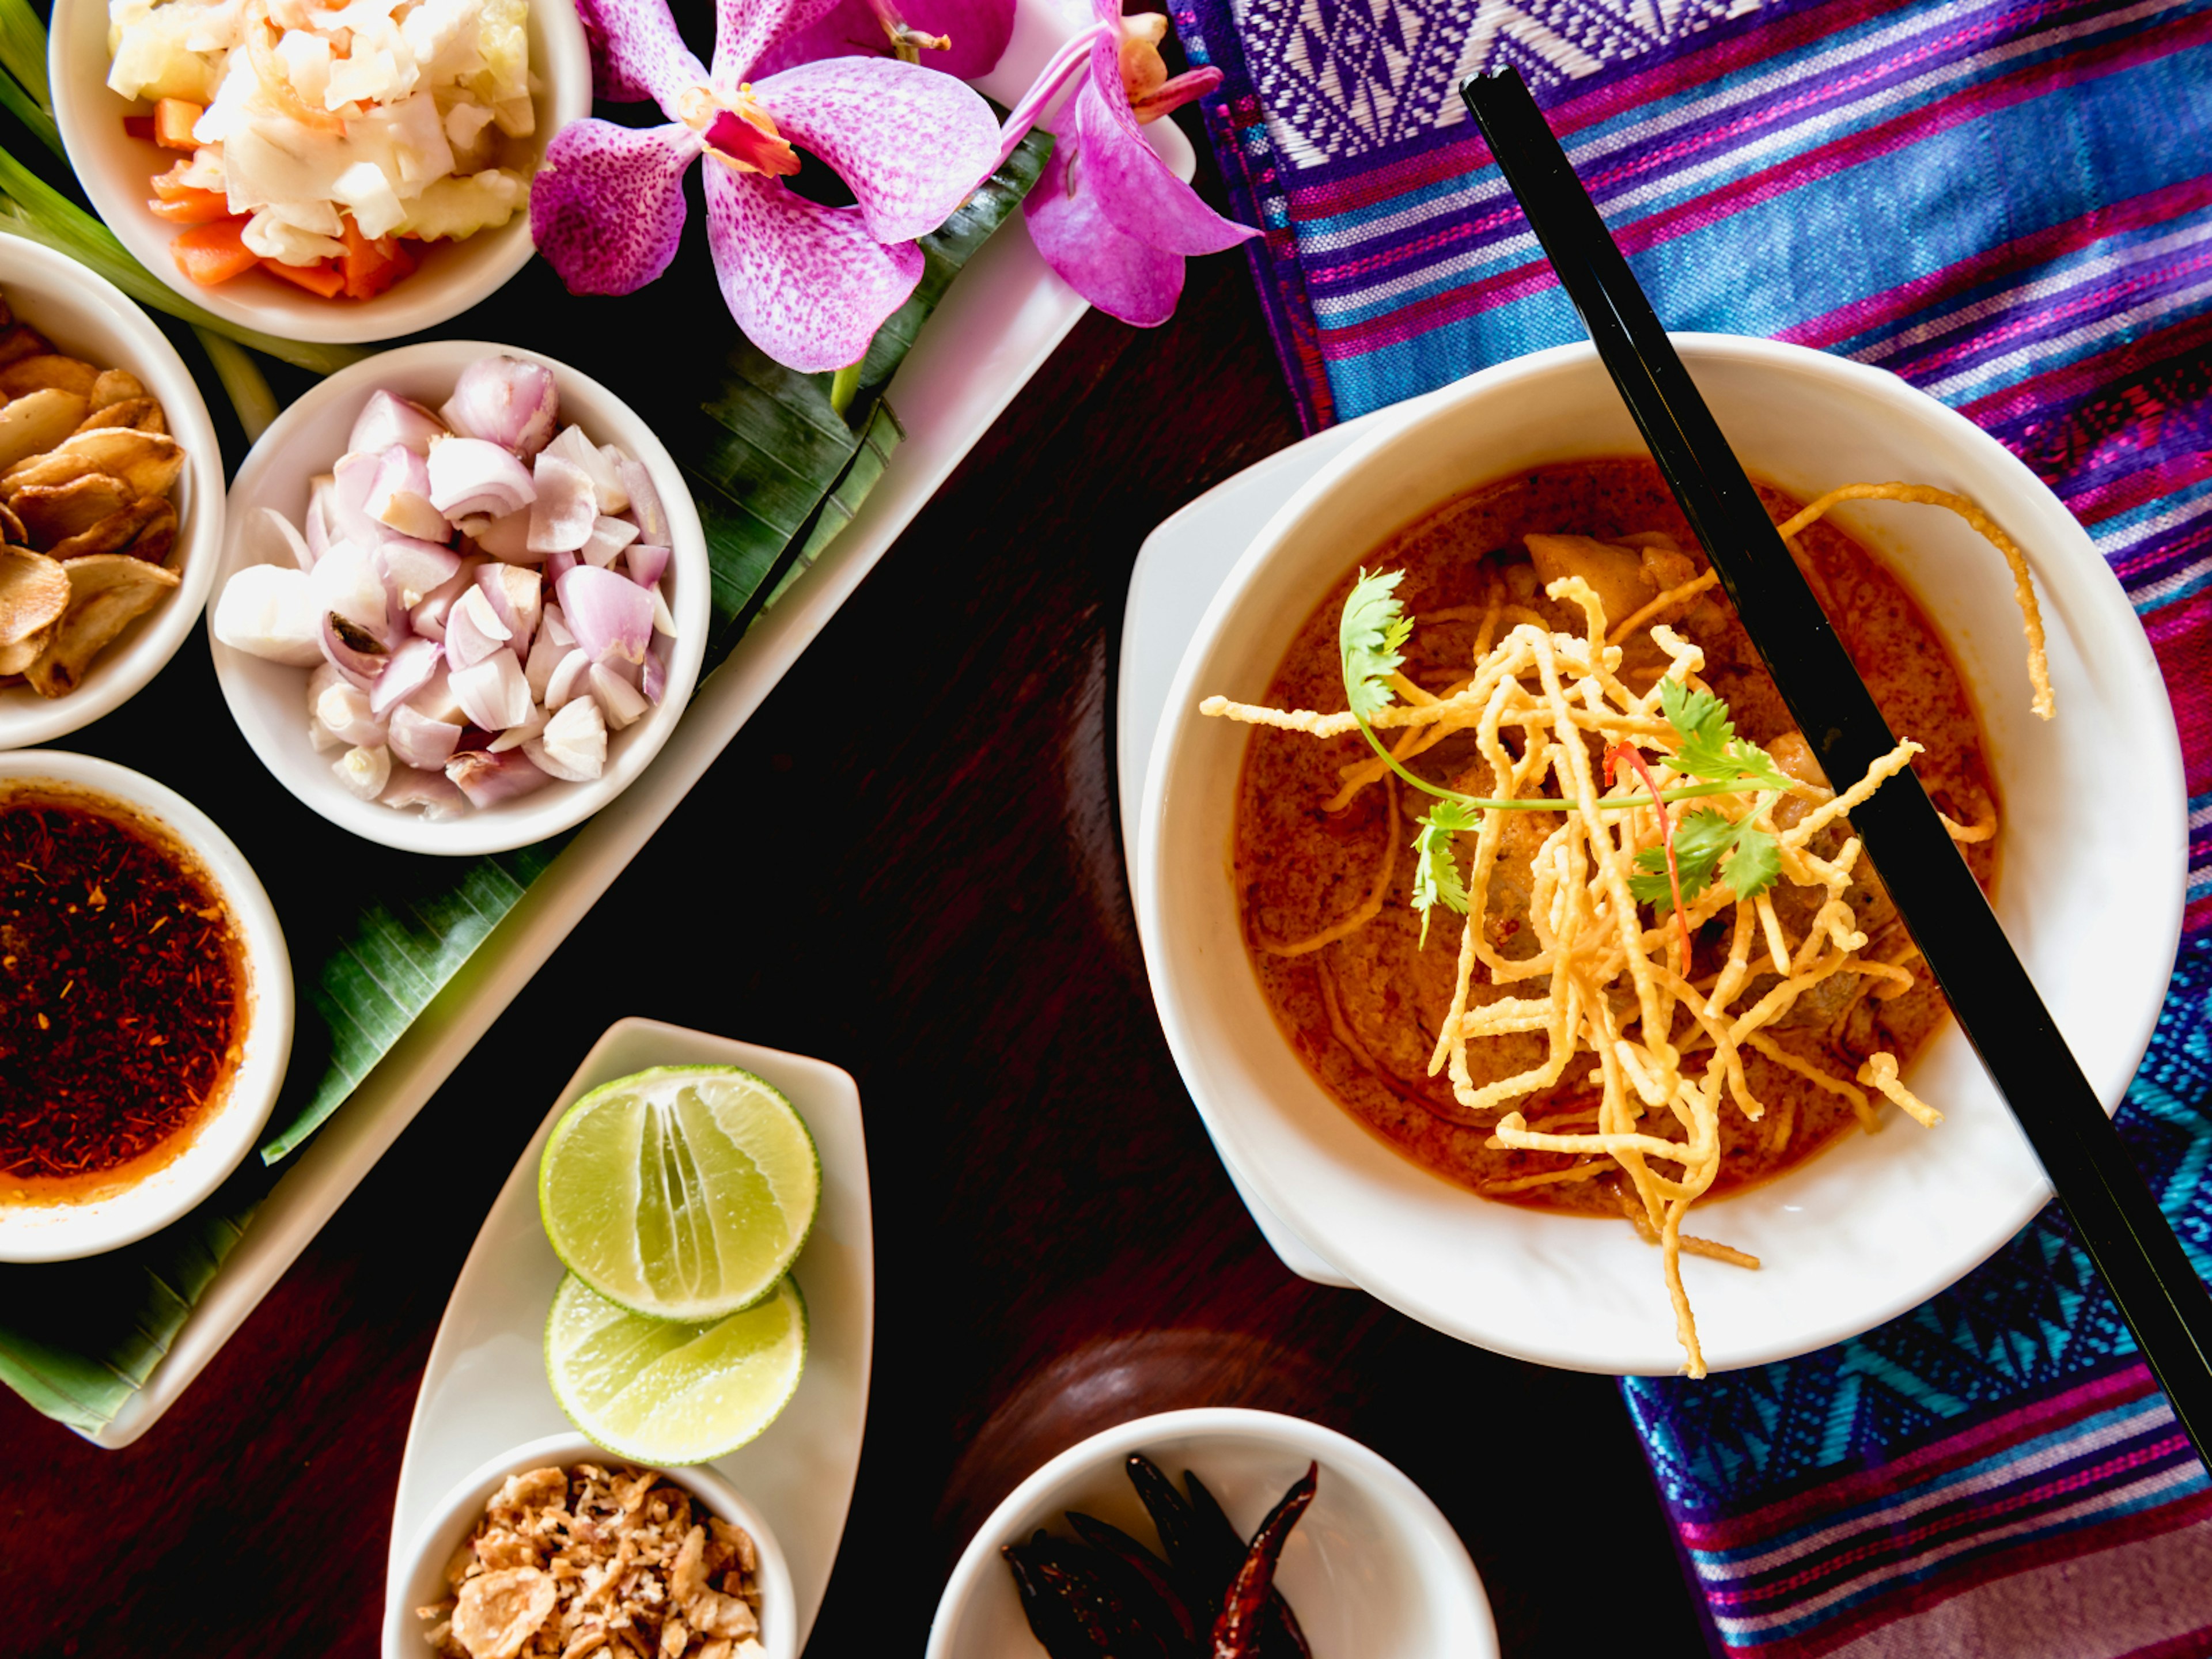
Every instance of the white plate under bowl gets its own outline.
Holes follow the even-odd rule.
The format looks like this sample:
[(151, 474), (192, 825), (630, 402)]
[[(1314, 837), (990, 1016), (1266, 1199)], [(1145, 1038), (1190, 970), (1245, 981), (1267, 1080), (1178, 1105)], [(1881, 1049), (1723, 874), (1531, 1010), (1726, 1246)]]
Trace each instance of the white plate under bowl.
[(658, 1065), (724, 1064), (751, 1071), (788, 1096), (812, 1134), (822, 1162), (823, 1189), (816, 1224), (792, 1271), (807, 1301), (809, 1347), (799, 1389), (782, 1413), (752, 1443), (709, 1465), (757, 1507), (779, 1538), (790, 1568), (797, 1648), (804, 1648), (831, 1571), (850, 1502), (862, 1438), (872, 1360), (873, 1275), (867, 1168), (859, 1093), (849, 1074), (825, 1062), (672, 1025), (633, 1018), (616, 1023), (595, 1044), (523, 1153), (493, 1206), (457, 1281), (424, 1371), (398, 1484), (387, 1571), (386, 1659), (421, 1659), (425, 1651), (404, 1614), (410, 1611), (415, 1540), (456, 1484), (522, 1440), (571, 1429), (545, 1382), (542, 1347), (547, 1314), (564, 1272), (540, 1226), (535, 1185), (542, 1148), (559, 1115), (592, 1087)]
[(191, 631), (212, 588), (224, 524), (223, 462), (216, 433), (197, 384), (174, 349), (143, 309), (114, 286), (67, 256), (11, 234), (0, 234), (0, 290), (16, 317), (51, 341), (59, 351), (104, 368), (121, 368), (136, 376), (161, 404), (171, 434), (185, 452), (186, 463), (171, 496), (179, 514), (173, 561), (180, 582), (155, 609), (133, 622), (99, 654), (76, 690), (59, 698), (44, 698), (24, 684), (0, 690), (0, 750), (51, 742), (113, 710), (137, 692), (164, 667)]
[(690, 701), (701, 669), (711, 616), (708, 555), (696, 507), (674, 461), (648, 424), (605, 386), (540, 352), (481, 342), (439, 340), (381, 353), (322, 380), (283, 412), (256, 443), (232, 485), (218, 582), (250, 563), (291, 562), (264, 529), (258, 509), (272, 507), (298, 527), (303, 523), (312, 480), (343, 454), (353, 424), (373, 392), (380, 388), (435, 409), (446, 403), (462, 369), (482, 357), (505, 354), (543, 364), (556, 374), (562, 424), (578, 424), (595, 444), (615, 443), (647, 467), (670, 520), (673, 549), (664, 586), (677, 628), (662, 702), (624, 731), (610, 732), (605, 770), (592, 782), (554, 781), (528, 795), (440, 822), (355, 797), (338, 782), (331, 767), (339, 751), (318, 752), (310, 737), (305, 692), (311, 672), (252, 657), (215, 639), (210, 605), (209, 640), (224, 699), (256, 754), (293, 795), (336, 824), (368, 840), (413, 852), (453, 855), (499, 852), (545, 840), (599, 811), (641, 775), (672, 732)]
[[(1152, 985), (1171, 1050), (1215, 1140), (1253, 1194), (1332, 1266), (1382, 1300), (1451, 1335), (1529, 1360), (1606, 1373), (1672, 1374), (1681, 1364), (1656, 1255), (1626, 1227), (1480, 1200), (1397, 1154), (1329, 1099), (1280, 1036), (1245, 956), (1229, 871), (1231, 811), (1247, 731), (1194, 714), (1204, 695), (1263, 697), (1293, 629), (1344, 572), (1403, 526), (1472, 487), (1538, 465), (1644, 449), (1589, 346), (1546, 350), (1476, 374), (1367, 434), (1295, 492), (1246, 551), (1210, 605), (1177, 673), (1153, 746), (1137, 829), (1136, 901)], [(1942, 629), (1981, 711), (2003, 806), (1997, 908), (2010, 939), (2108, 1110), (2118, 1104), (2155, 1025), (2178, 936), (2186, 865), (2185, 798), (2177, 738), (2159, 666), (2118, 582), (2063, 506), (2009, 453), (1962, 418), (1887, 373), (1796, 347), (1735, 337), (1684, 335), (1676, 343), (1747, 469), (1804, 497), (1850, 480), (1907, 478), (1974, 496), (2027, 552), (2043, 599), (2059, 716), (2046, 725), (2030, 715), (2019, 621), (2004, 564), (1967, 526), (1934, 508), (1860, 502), (1834, 516), (1881, 552)], [(2031, 1152), (1959, 1030), (1947, 1025), (1909, 1071), (1912, 1089), (1948, 1114), (1933, 1133), (1895, 1118), (1878, 1136), (1850, 1136), (1784, 1178), (1700, 1208), (1701, 1230), (1761, 1257), (1757, 1273), (1693, 1258), (1683, 1268), (1712, 1369), (1762, 1364), (1818, 1348), (1882, 1322), (1952, 1283), (2008, 1239), (2051, 1194)]]
[(1290, 1535), (1275, 1578), (1316, 1655), (1329, 1659), (1493, 1659), (1498, 1651), (1490, 1607), (1464, 1545), (1431, 1500), (1395, 1466), (1356, 1440), (1300, 1418), (1237, 1407), (1178, 1410), (1139, 1419), (1095, 1435), (1052, 1459), (1018, 1486), (970, 1540), (946, 1586), (933, 1619), (926, 1659), (1036, 1659), (1042, 1650), (1029, 1626), (1000, 1547), (1028, 1540), (1039, 1527), (1068, 1537), (1065, 1513), (1072, 1508), (1116, 1525), (1158, 1554), (1158, 1538), (1125, 1474), (1127, 1457), (1142, 1452), (1180, 1486), (1185, 1470), (1194, 1471), (1246, 1537), (1312, 1462), (1320, 1465), (1316, 1499)]
[(54, 750), (28, 750), (0, 754), (0, 786), (21, 779), (49, 780), (86, 793), (118, 802), (166, 830), (198, 860), (234, 916), (247, 970), (246, 1040), (233, 1077), (228, 1099), (173, 1160), (118, 1193), (77, 1204), (0, 1204), (0, 1261), (32, 1262), (64, 1261), (99, 1254), (141, 1239), (181, 1218), (221, 1185), (252, 1148), (281, 1088), (290, 1056), (295, 992), (289, 957), (275, 910), (249, 862), (218, 826), (183, 797), (144, 775), (104, 760)]
[[(129, 103), (107, 88), (109, 8), (100, 0), (58, 0), (49, 40), (48, 70), (56, 118), (70, 164), (100, 216), (146, 270), (184, 298), (231, 322), (294, 340), (360, 343), (393, 338), (436, 325), (475, 306), (506, 283), (533, 255), (526, 198), (507, 223), (460, 240), (428, 243), (416, 271), (368, 301), (326, 300), (258, 268), (213, 288), (197, 285), (179, 271), (169, 245), (182, 228), (150, 212), (151, 179), (185, 155), (128, 136), (122, 125), (126, 114), (150, 112), (150, 105)], [(524, 143), (539, 158), (553, 131), (592, 111), (592, 74), (585, 34), (571, 0), (531, 0), (526, 18), (537, 131)]]
[[(467, 1543), (488, 1503), (510, 1476), (547, 1467), (572, 1468), (575, 1463), (626, 1466), (574, 1431), (538, 1437), (495, 1455), (460, 1479), (447, 1493), (405, 1547), (405, 1577), (394, 1577), (398, 1592), (388, 1596), (384, 1635), (386, 1659), (428, 1659), (429, 1652), (416, 1609), (441, 1602), (452, 1591), (444, 1572), (448, 1561)], [(754, 1577), (761, 1598), (760, 1659), (793, 1659), (798, 1650), (796, 1610), (788, 1563), (773, 1526), (741, 1491), (709, 1465), (663, 1470), (669, 1480), (685, 1489), (707, 1513), (742, 1528), (755, 1542), (758, 1565)], [(401, 1559), (396, 1534), (394, 1561)]]

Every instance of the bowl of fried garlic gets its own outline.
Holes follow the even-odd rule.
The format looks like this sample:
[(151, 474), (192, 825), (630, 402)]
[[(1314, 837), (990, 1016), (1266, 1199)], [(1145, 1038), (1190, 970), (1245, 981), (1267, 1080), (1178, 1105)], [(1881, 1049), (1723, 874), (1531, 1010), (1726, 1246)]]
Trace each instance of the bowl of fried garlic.
[(0, 750), (48, 743), (113, 710), (155, 678), (191, 630), (211, 590), (222, 537), (226, 496), (219, 445), (205, 405), (184, 362), (144, 312), (113, 285), (64, 255), (15, 237), (0, 237)]
[(631, 1465), (574, 1431), (533, 1440), (483, 1464), (455, 1486), (411, 1540), (393, 1553), (383, 1637), (384, 1659), (553, 1659), (565, 1652), (652, 1653), (664, 1659), (792, 1659), (798, 1648), (798, 1613), (787, 1559), (760, 1512), (710, 1465), (662, 1469)]

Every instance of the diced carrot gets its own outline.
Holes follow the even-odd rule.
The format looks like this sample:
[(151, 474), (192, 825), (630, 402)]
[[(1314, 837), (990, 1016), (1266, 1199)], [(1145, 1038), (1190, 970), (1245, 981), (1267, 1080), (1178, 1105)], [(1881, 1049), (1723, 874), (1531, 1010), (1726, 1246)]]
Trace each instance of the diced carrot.
[(264, 258), (259, 263), (271, 274), (293, 283), (325, 299), (337, 298), (345, 285), (345, 277), (337, 269), (326, 264), (301, 267)]
[(164, 173), (154, 177), (151, 180), (151, 186), (156, 197), (164, 200), (173, 200), (198, 187), (185, 183), (185, 177), (193, 163), (180, 160)]
[(158, 217), (181, 225), (200, 225), (231, 216), (224, 192), (195, 189), (189, 189), (169, 198), (157, 197), (148, 201), (149, 209)]
[(198, 285), (213, 287), (254, 268), (261, 261), (242, 241), (243, 220), (232, 219), (204, 225), (182, 232), (172, 240), (173, 255), (184, 275)]
[(372, 241), (363, 235), (351, 215), (342, 218), (341, 233), (346, 249), (342, 265), (346, 298), (362, 300), (374, 297), (415, 269), (416, 259), (396, 236), (387, 235)]
[(157, 100), (154, 117), (153, 135), (155, 142), (162, 147), (189, 151), (198, 147), (192, 135), (193, 126), (204, 112), (204, 106), (188, 100), (165, 97)]
[(126, 115), (121, 118), (126, 136), (134, 139), (150, 141), (155, 141), (155, 118), (149, 115)]

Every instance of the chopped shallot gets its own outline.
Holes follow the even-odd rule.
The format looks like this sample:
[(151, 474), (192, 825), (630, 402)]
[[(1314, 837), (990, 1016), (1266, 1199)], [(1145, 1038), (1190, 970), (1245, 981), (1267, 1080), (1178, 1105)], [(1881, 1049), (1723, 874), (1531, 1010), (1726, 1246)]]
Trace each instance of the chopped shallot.
[(533, 703), (520, 665), (511, 652), (501, 650), (471, 666), (448, 669), (448, 683), (453, 695), (471, 723), (488, 732), (499, 732), (528, 720)]
[(274, 563), (246, 567), (227, 585), (216, 606), (213, 628), (217, 640), (235, 649), (294, 667), (311, 666), (321, 661), (320, 623), (308, 574), (303, 571)]
[(525, 744), (525, 753), (543, 769), (555, 777), (571, 781), (592, 781), (601, 775), (605, 764), (608, 732), (597, 701), (585, 696), (569, 702), (550, 716), (538, 737)]
[(404, 703), (393, 710), (389, 724), (388, 744), (394, 757), (408, 767), (441, 770), (457, 749), (464, 729), (459, 723), (431, 719)]
[(440, 512), (453, 520), (480, 514), (496, 518), (529, 507), (537, 494), (530, 471), (508, 450), (495, 443), (471, 437), (448, 437), (434, 443), (427, 464), (431, 501)]
[(421, 405), (380, 388), (372, 393), (353, 428), (347, 446), (349, 453), (380, 453), (393, 446), (401, 446), (426, 459), (432, 440), (447, 434), (448, 428), (434, 413)]
[(391, 770), (391, 758), (388, 750), (381, 745), (374, 747), (355, 747), (345, 753), (331, 768), (343, 787), (357, 798), (365, 801), (376, 799), (386, 788)]
[(495, 444), (526, 459), (533, 457), (553, 439), (558, 418), (557, 389), (551, 372), (540, 364), (502, 355), (477, 360), (461, 373), (452, 397), (440, 412), (454, 431)]
[(463, 817), (471, 810), (465, 796), (444, 773), (442, 762), (438, 769), (418, 769), (409, 764), (392, 768), (392, 780), (380, 799), (384, 805), (398, 809), (422, 806), (424, 820), (434, 822)]
[(653, 617), (652, 597), (635, 584), (610, 570), (580, 565), (559, 577), (556, 586), (563, 613), (580, 647), (595, 664), (616, 659), (635, 664), (642, 660), (652, 634)]
[(581, 550), (590, 541), (599, 516), (598, 499), (589, 476), (580, 468), (556, 456), (542, 453), (537, 458), (532, 476), (537, 495), (532, 505), (526, 545), (531, 552), (544, 554)]
[(553, 781), (550, 775), (538, 768), (520, 750), (494, 755), (482, 750), (471, 750), (455, 755), (447, 764), (446, 774), (475, 806), (483, 809), (542, 787)]
[(595, 663), (590, 670), (590, 686), (605, 714), (608, 725), (615, 730), (623, 730), (646, 714), (651, 705), (646, 696), (605, 663)]

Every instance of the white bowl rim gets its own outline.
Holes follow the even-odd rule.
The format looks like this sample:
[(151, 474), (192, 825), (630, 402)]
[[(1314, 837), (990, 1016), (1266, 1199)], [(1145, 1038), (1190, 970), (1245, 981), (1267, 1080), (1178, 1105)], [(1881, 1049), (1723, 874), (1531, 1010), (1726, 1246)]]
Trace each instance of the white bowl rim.
[(540, 1437), (487, 1460), (454, 1485), (416, 1530), (408, 1547), (409, 1572), (388, 1590), (382, 1644), (386, 1659), (416, 1659), (428, 1652), (405, 1589), (422, 1572), (434, 1550), (441, 1564), (459, 1545), (464, 1521), (471, 1521), (507, 1476), (533, 1468), (586, 1462), (653, 1470), (689, 1490), (720, 1517), (744, 1529), (755, 1540), (760, 1563), (757, 1575), (764, 1606), (781, 1606), (784, 1616), (766, 1630), (777, 1639), (763, 1643), (769, 1659), (792, 1659), (795, 1650), (796, 1607), (788, 1563), (780, 1542), (763, 1514), (711, 1463), (660, 1467), (617, 1455), (574, 1430)]
[[(84, 146), (75, 139), (103, 115), (119, 119), (125, 104), (106, 88), (105, 70), (83, 90), (71, 71), (70, 29), (58, 24), (50, 28), (47, 64), (54, 116), (72, 167), (95, 210), (140, 264), (177, 295), (229, 322), (295, 340), (321, 343), (357, 343), (396, 338), (442, 324), (489, 298), (521, 270), (536, 252), (530, 231), (527, 197), (507, 225), (477, 234), (495, 240), (491, 252), (467, 276), (417, 283), (418, 272), (368, 301), (324, 301), (303, 289), (286, 293), (281, 279), (254, 276), (271, 287), (260, 303), (240, 300), (229, 284), (202, 289), (177, 272), (165, 236), (149, 230), (143, 187), (125, 187), (104, 167), (79, 165)], [(590, 115), (593, 89), (588, 45), (574, 0), (531, 0), (527, 14), (538, 26), (544, 63), (534, 52), (531, 72), (545, 88), (540, 102), (550, 118), (530, 140), (541, 162), (544, 149), (562, 126)]]
[(58, 285), (57, 307), (100, 315), (134, 343), (136, 362), (97, 365), (137, 374), (159, 398), (171, 432), (185, 450), (191, 487), (191, 524), (179, 526), (183, 544), (176, 562), (180, 584), (130, 638), (106, 647), (79, 688), (60, 698), (0, 708), (0, 750), (53, 742), (122, 706), (161, 672), (191, 631), (210, 593), (223, 536), (226, 497), (221, 445), (197, 382), (171, 343), (143, 308), (106, 279), (63, 253), (0, 229), (0, 290), (14, 280), (11, 265)]
[[(1170, 760), (1194, 704), (1198, 674), (1228, 619), (1278, 547), (1339, 482), (1427, 424), (1449, 419), (1465, 401), (1493, 396), (1517, 382), (1596, 362), (1595, 347), (1585, 339), (1539, 350), (1488, 368), (1405, 404), (1403, 419), (1384, 420), (1337, 455), (1284, 501), (1249, 544), (1216, 592), (1181, 659), (1158, 724), (1141, 793), (1133, 895), (1155, 1006), (1180, 1073), (1213, 1140), (1262, 1203), (1327, 1256), (1326, 1229), (1294, 1188), (1279, 1180), (1265, 1158), (1255, 1158), (1242, 1119), (1210, 1098), (1188, 1057), (1209, 1039), (1182, 1012), (1173, 978), (1181, 967), (1153, 942), (1172, 936), (1161, 907), (1161, 848)], [(1747, 336), (1670, 331), (1669, 337), (1685, 360), (1814, 370), (1949, 432), (2013, 478), (2015, 487), (2071, 520), (2072, 514), (2017, 456), (1966, 417), (1887, 370), (1793, 343)], [(2168, 711), (2153, 757), (2158, 775), (2140, 781), (2166, 802), (2178, 854), (2164, 867), (2142, 874), (2147, 933), (2178, 943), (2186, 901), (2187, 790), (2180, 747), (2159, 663), (2117, 577), (2100, 558), (2085, 577), (2089, 598), (2114, 625), (2112, 639), (2100, 643)], [(1715, 1372), (1781, 1361), (1845, 1340), (1903, 1314), (1954, 1284), (2001, 1249), (2052, 1196), (2047, 1183), (2038, 1183), (1978, 1243), (1978, 1249), (1899, 1282), (1889, 1296), (1828, 1320), (1818, 1337), (1797, 1342), (1706, 1344), (1708, 1364)], [(1331, 1264), (1379, 1300), (1433, 1328), (1528, 1362), (1607, 1374), (1628, 1374), (1576, 1346), (1472, 1331), (1465, 1309), (1440, 1305), (1401, 1285), (1369, 1282), (1353, 1264), (1330, 1258)], [(2132, 1072), (2148, 1048), (2163, 1006), (2163, 995), (2149, 996), (2124, 1036)], [(2108, 1115), (2118, 1109), (2125, 1079), (2101, 1092)]]
[[(122, 802), (155, 819), (199, 860), (216, 880), (238, 924), (253, 1000), (245, 1055), (234, 1076), (229, 1101), (177, 1159), (133, 1187), (83, 1206), (0, 1206), (0, 1261), (44, 1262), (79, 1259), (136, 1243), (183, 1217), (221, 1186), (251, 1152), (276, 1101), (289, 1066), (295, 1010), (292, 972), (282, 928), (268, 896), (241, 851), (210, 818), (175, 791), (148, 776), (103, 759), (61, 750), (33, 749), (0, 752), (0, 784), (19, 778), (50, 780)], [(37, 1218), (24, 1238), (10, 1238), (12, 1218)], [(161, 1182), (167, 1170), (188, 1169), (191, 1181)]]
[(1142, 1416), (1101, 1430), (1052, 1457), (1018, 1484), (994, 1508), (966, 1545), (942, 1593), (933, 1619), (926, 1659), (955, 1659), (949, 1646), (957, 1617), (977, 1591), (980, 1581), (994, 1571), (1007, 1525), (1070, 1477), (1154, 1443), (1172, 1437), (1237, 1439), (1283, 1447), (1328, 1466), (1352, 1469), (1384, 1495), (1394, 1516), (1409, 1531), (1421, 1536), (1450, 1564), (1452, 1583), (1430, 1584), (1434, 1599), (1443, 1602), (1456, 1590), (1491, 1638), (1490, 1653), (1496, 1653), (1494, 1621), (1484, 1587), (1462, 1540), (1428, 1494), (1393, 1462), (1358, 1439), (1307, 1419), (1240, 1406), (1179, 1408)]
[[(572, 393), (612, 410), (631, 430), (593, 432), (594, 443), (618, 442), (648, 469), (671, 522), (673, 609), (679, 627), (662, 702), (622, 735), (623, 746), (599, 780), (539, 792), (442, 823), (317, 787), (253, 744), (242, 710), (258, 702), (258, 692), (243, 678), (246, 665), (255, 661), (214, 636), (214, 605), (208, 606), (207, 634), (225, 703), (263, 764), (301, 802), (345, 831), (403, 851), (450, 856), (483, 855), (534, 844), (573, 828), (611, 803), (641, 775), (674, 732), (699, 678), (711, 622), (711, 565), (696, 507), (680, 471), (647, 421), (604, 384), (550, 356), (528, 348), (484, 341), (438, 339), (386, 350), (331, 375), (289, 407), (258, 441), (232, 483), (232, 495), (245, 501), (283, 468), (315, 465), (290, 454), (293, 434), (329, 404), (418, 367), (460, 368), (485, 356), (507, 355), (543, 364), (556, 374), (566, 420)], [(250, 561), (240, 546), (247, 515), (240, 513), (216, 561), (224, 579)], [(592, 426), (608, 424), (601, 416), (582, 417)]]

